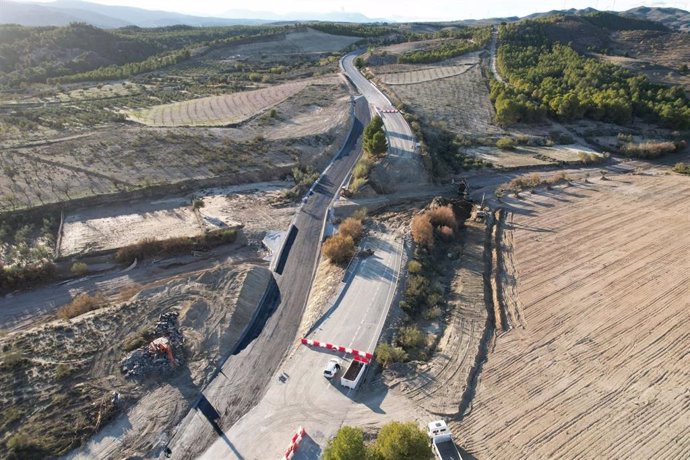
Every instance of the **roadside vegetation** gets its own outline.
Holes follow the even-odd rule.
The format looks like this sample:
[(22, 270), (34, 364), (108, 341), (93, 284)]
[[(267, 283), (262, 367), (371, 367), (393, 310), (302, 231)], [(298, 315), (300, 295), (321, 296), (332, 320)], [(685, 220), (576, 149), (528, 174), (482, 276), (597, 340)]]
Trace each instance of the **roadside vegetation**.
[(345, 265), (351, 260), (356, 251), (356, 247), (363, 236), (364, 232), (363, 223), (366, 216), (366, 209), (360, 209), (351, 216), (343, 220), (338, 227), (337, 233), (328, 238), (323, 245), (323, 252), (325, 257), (332, 263), (338, 265)]
[(499, 186), (496, 191), (496, 195), (500, 198), (503, 194), (511, 192), (518, 196), (520, 192), (543, 186), (550, 190), (553, 186), (570, 183), (571, 179), (567, 174), (562, 172), (562, 173), (551, 175), (543, 175), (536, 173), (518, 177), (513, 179), (507, 183)]
[(376, 163), (387, 152), (388, 146), (382, 120), (380, 116), (376, 115), (364, 129), (363, 138), (363, 147), (364, 151), (361, 157), (355, 165), (353, 169), (352, 178), (349, 188), (349, 193), (355, 193), (369, 182), (369, 175)]
[(341, 427), (334, 437), (329, 440), (323, 454), (323, 460), (429, 460), (433, 458), (433, 454), (428, 436), (413, 422), (390, 422), (382, 427), (373, 441), (368, 443), (364, 442), (364, 433), (360, 428), (348, 426)]
[(445, 264), (448, 260), (448, 254), (456, 252), (459, 232), (465, 210), (457, 209), (452, 203), (435, 206), (414, 216), (411, 222), (412, 239), (415, 244), (414, 257), (409, 261), (407, 269), (408, 276), (404, 293), (399, 306), (406, 316), (395, 332), (392, 343), (382, 343), (377, 346), (375, 354), (376, 358), (384, 367), (397, 362), (427, 360), (432, 354), (436, 339), (424, 331), (424, 324), (438, 319), (443, 316), (446, 305), (444, 300), (447, 284)]
[[(572, 46), (558, 42), (547, 33), (549, 24), (565, 20), (561, 15), (537, 20), (527, 20), (500, 26), (500, 47), (497, 53), (497, 67), (509, 84), (491, 81), (491, 98), (495, 105), (497, 122), (508, 125), (519, 122), (538, 122), (550, 117), (563, 121), (571, 121), (585, 118), (627, 125), (636, 117), (674, 129), (684, 129), (690, 127), (690, 102), (680, 86), (668, 87), (651, 83), (645, 76), (637, 75), (618, 66), (581, 55)], [(603, 16), (583, 18), (600, 23), (605, 20)]]
[(101, 293), (97, 292), (94, 294), (82, 293), (78, 295), (69, 303), (58, 309), (57, 314), (58, 318), (65, 319), (70, 319), (91, 311), (108, 306), (108, 303), (105, 298)]

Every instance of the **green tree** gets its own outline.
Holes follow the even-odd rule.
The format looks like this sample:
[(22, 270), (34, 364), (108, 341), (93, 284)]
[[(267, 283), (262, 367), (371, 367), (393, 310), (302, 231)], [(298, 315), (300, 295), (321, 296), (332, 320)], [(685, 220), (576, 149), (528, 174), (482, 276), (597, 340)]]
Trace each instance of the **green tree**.
[(433, 458), (433, 454), (428, 437), (414, 422), (403, 423), (399, 422), (392, 422), (382, 427), (373, 446), (373, 449), (377, 456), (383, 460), (423, 460)]
[(387, 141), (385, 135), (382, 131), (380, 131), (375, 133), (369, 144), (369, 149), (371, 153), (382, 154), (386, 152), (388, 147)]
[(338, 430), (335, 437), (329, 440), (322, 457), (325, 460), (361, 460), (365, 459), (367, 450), (364, 444), (363, 431), (358, 428), (348, 426), (344, 426)]

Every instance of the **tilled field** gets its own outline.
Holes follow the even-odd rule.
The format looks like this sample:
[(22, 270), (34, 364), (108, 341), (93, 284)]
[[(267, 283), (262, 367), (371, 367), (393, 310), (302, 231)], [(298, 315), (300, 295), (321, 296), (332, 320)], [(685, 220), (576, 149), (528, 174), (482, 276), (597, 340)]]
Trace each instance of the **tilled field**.
[(481, 70), (478, 65), (472, 67), (467, 71), (459, 75), (407, 85), (396, 84), (393, 88), (398, 97), (411, 106), (413, 110), (426, 119), (444, 123), (450, 131), (459, 134), (494, 134), (503, 132), (491, 123), (494, 112), (489, 96), (487, 85), (482, 75)]
[(479, 458), (687, 458), (690, 453), (690, 338), (686, 326), (690, 318), (690, 264), (689, 216), (690, 182), (681, 176), (630, 176), (579, 184), (556, 191), (541, 190), (511, 202), (512, 211), (505, 220), (504, 259), (513, 259), (516, 268), (517, 290), (524, 317), (524, 328), (519, 326), (499, 338), (484, 368), (471, 413), (453, 428), (462, 446)]
[(186, 126), (223, 126), (240, 123), (267, 109), (276, 105), (304, 89), (307, 85), (308, 81), (298, 81), (255, 90), (202, 98), (162, 105), (131, 113), (130, 118), (135, 121), (151, 126), (167, 127)]
[(447, 77), (459, 75), (471, 69), (473, 65), (469, 64), (467, 65), (440, 66), (406, 72), (390, 73), (380, 75), (381, 81), (390, 85), (399, 85), (421, 83)]

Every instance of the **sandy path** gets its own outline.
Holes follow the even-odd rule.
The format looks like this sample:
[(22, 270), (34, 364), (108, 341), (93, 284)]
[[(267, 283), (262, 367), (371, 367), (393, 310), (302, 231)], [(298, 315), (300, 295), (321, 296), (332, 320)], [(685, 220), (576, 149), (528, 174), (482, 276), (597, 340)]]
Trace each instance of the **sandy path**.
[(680, 176), (620, 176), (616, 179), (569, 187), (559, 191), (542, 191), (524, 197), (505, 230), (515, 251), (513, 263), (519, 276), (517, 288), (526, 326), (498, 338), (495, 350), (488, 358), (474, 402), (474, 411), (453, 429), (466, 449), (481, 458), (687, 458), (690, 453), (690, 338), (686, 326), (690, 316), (690, 220), (689, 215), (690, 181)]

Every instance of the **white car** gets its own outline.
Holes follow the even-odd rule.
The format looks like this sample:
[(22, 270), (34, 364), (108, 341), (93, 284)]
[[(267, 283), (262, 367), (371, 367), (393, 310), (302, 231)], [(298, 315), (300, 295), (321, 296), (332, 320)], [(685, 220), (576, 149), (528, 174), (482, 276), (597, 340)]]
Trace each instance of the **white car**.
[(336, 358), (331, 358), (324, 369), (323, 373), (325, 378), (330, 379), (334, 377), (337, 373), (341, 367), (341, 361)]

